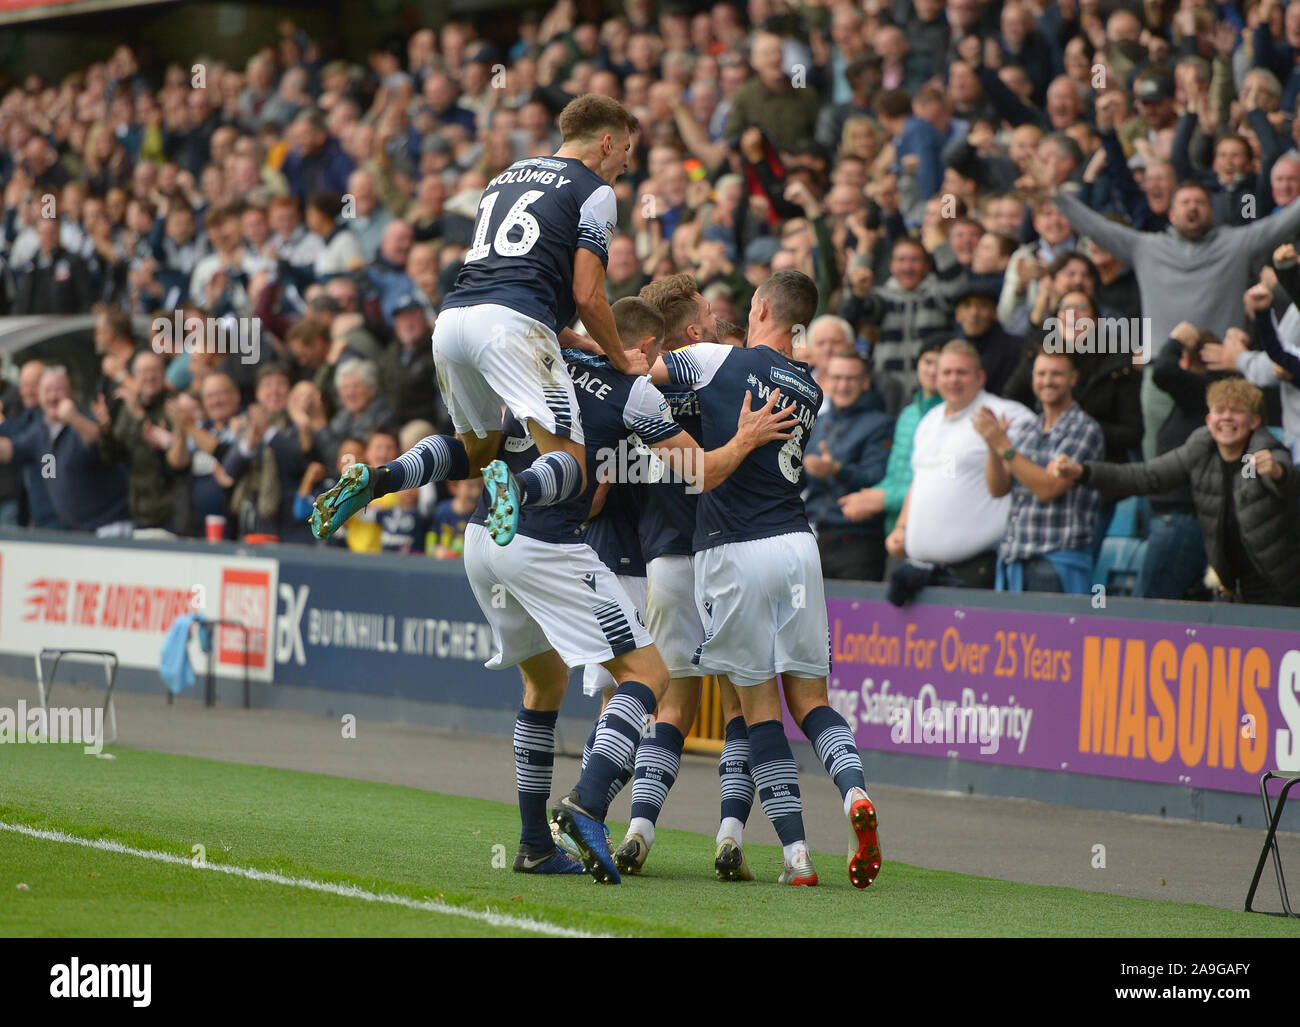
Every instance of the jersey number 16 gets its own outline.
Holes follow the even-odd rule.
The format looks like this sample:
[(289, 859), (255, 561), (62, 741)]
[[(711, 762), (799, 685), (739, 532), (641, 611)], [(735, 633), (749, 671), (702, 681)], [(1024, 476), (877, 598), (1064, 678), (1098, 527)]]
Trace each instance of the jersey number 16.
[[(527, 212), (526, 208), (545, 194), (539, 190), (531, 190), (522, 194), (509, 209), (498, 227), (491, 243), (487, 239), (493, 209), (500, 196), (498, 192), (485, 193), (480, 202), (472, 245), (463, 257), (466, 263), (486, 257), (494, 248), (498, 255), (506, 257), (520, 256), (529, 252), (540, 238), (541, 230), (536, 218)], [(509, 234), (516, 226), (523, 232), (517, 241), (510, 241)]]

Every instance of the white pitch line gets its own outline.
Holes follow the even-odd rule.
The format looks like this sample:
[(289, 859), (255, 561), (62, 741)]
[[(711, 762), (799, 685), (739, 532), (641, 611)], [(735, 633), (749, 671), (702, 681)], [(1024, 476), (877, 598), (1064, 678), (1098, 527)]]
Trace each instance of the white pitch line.
[(610, 936), (557, 925), (532, 918), (463, 908), (437, 900), (419, 900), (393, 894), (372, 892), (356, 886), (286, 876), (249, 867), (204, 862), (196, 866), (191, 859), (165, 852), (139, 849), (106, 839), (88, 839), (58, 831), (45, 830), (0, 821), (0, 829), (35, 838), (139, 857), (173, 865), (215, 871), (256, 881), (273, 883), (373, 902), (378, 902), (435, 913), (462, 917), (495, 926), (526, 930), (557, 937), (578, 938), (606, 938)]

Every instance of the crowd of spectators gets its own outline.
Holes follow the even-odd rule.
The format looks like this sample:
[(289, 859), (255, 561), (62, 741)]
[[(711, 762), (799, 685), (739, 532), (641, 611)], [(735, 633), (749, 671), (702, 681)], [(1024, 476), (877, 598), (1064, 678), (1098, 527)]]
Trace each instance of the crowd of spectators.
[[(1148, 559), (1137, 592), (1174, 598), (1201, 595), (1208, 560), (1226, 593), (1290, 602), (1262, 559), (1261, 523), (1297, 525), (1295, 455), (1300, 445), (1300, 393), (1293, 382), (1300, 322), (1273, 251), (1300, 236), (1300, 2), (1160, 0), (1125, 6), (1091, 0), (841, 0), (696, 4), (627, 0), (617, 9), (565, 0), (482, 29), (459, 20), (391, 37), (360, 66), (331, 56), (290, 22), (241, 66), (204, 58), (142, 69), (128, 46), (58, 83), (30, 76), (0, 98), (0, 313), (97, 313), (98, 382), (73, 383), (64, 369), (27, 363), (1, 399), (0, 520), (75, 530), (267, 537), (308, 542), (303, 510), (350, 459), (383, 459), (447, 424), (428, 349), (429, 329), (465, 255), (482, 188), (514, 160), (556, 150), (555, 115), (571, 97), (592, 91), (621, 99), (641, 122), (630, 172), (616, 184), (620, 214), (606, 276), (611, 301), (672, 274), (689, 273), (720, 324), (743, 325), (754, 288), (776, 270), (800, 268), (818, 283), (821, 305), (796, 354), (813, 364), (827, 400), (803, 462), (828, 576), (881, 578), (888, 553), (940, 578), (989, 587), (1084, 591), (1116, 497), (1153, 491)], [(463, 484), (374, 504), (345, 544), (454, 554), (474, 489)], [(180, 323), (258, 325), (256, 355), (160, 347), (130, 320), (179, 311)], [(1252, 424), (1280, 424), (1285, 444), (1251, 427), (1240, 486), (1210, 489), (1192, 468), (1233, 451), (1214, 435), (1215, 398)], [(1240, 373), (1260, 389), (1206, 389)]]

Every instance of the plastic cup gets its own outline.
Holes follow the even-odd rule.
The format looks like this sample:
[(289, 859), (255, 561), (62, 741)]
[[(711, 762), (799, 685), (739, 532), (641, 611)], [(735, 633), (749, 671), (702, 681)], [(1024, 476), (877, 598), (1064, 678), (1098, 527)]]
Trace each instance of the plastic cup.
[(225, 535), (226, 519), (223, 515), (207, 515), (205, 519), (205, 535), (208, 541), (214, 542), (223, 540)]

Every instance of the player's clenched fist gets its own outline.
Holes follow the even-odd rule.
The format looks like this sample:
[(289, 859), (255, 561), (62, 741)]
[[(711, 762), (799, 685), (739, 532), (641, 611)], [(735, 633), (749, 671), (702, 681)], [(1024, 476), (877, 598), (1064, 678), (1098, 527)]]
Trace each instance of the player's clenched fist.
[(1274, 480), (1278, 480), (1283, 476), (1284, 470), (1283, 466), (1276, 461), (1270, 449), (1263, 449), (1255, 453), (1252, 457), (1256, 474)]

